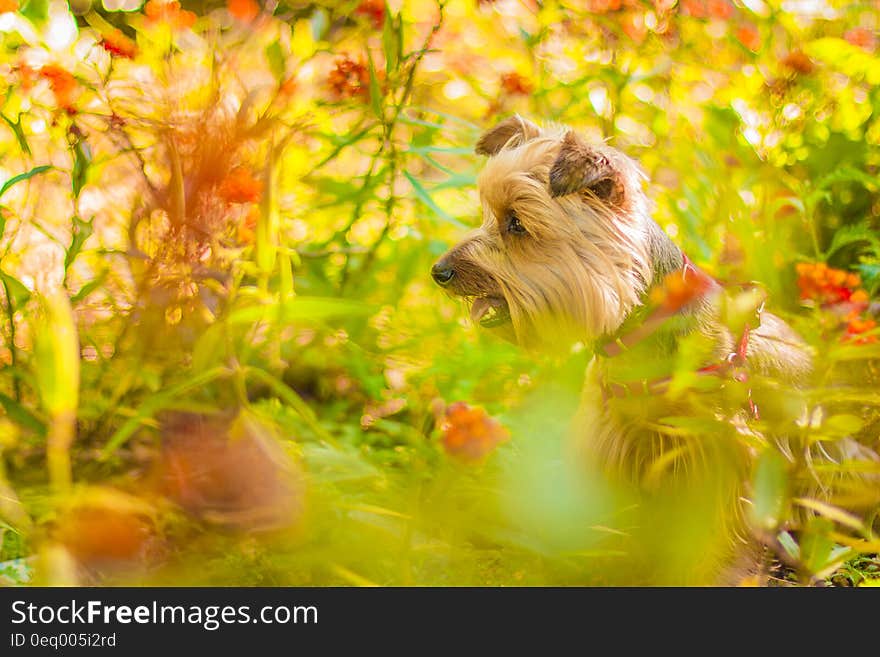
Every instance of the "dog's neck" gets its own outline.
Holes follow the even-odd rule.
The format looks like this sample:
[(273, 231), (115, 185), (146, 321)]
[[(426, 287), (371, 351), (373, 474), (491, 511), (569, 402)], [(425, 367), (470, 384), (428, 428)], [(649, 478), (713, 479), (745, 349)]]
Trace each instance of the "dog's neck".
[(625, 327), (631, 327), (643, 317), (647, 307), (646, 302), (653, 288), (661, 284), (667, 275), (673, 272), (681, 270), (689, 261), (683, 252), (669, 237), (655, 221), (649, 219), (646, 233), (647, 249), (650, 259), (651, 281), (646, 283), (645, 288), (641, 296), (641, 303), (630, 310), (619, 329), (618, 333)]
[[(602, 353), (609, 353), (604, 345), (636, 337), (641, 334), (640, 326), (650, 317), (657, 314), (647, 301), (655, 287), (662, 284), (667, 275), (681, 270), (685, 276), (688, 271), (702, 275), (682, 251), (654, 221), (648, 223), (648, 249), (651, 259), (652, 282), (647, 287), (642, 295), (642, 302), (631, 310), (622, 324), (614, 334), (604, 336), (597, 341), (595, 348)], [(709, 304), (709, 294), (697, 298), (691, 303), (677, 311), (639, 340), (644, 344), (640, 346), (659, 353), (668, 354), (676, 350), (679, 337), (694, 328), (696, 315)], [(611, 352), (616, 353), (618, 348), (612, 347)]]
[(649, 221), (647, 235), (650, 256), (652, 264), (653, 285), (655, 285), (671, 272), (681, 269), (684, 264), (684, 254), (655, 221)]

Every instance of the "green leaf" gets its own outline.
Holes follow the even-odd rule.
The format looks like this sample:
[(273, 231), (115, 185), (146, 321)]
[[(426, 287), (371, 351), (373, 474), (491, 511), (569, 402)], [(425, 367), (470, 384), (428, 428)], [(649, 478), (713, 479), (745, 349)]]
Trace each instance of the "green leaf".
[(356, 200), (360, 197), (371, 195), (376, 187), (382, 183), (383, 179), (382, 173), (387, 169), (383, 167), (372, 176), (370, 180), (362, 182), (357, 179), (353, 180), (349, 178), (335, 178), (327, 176), (313, 176), (308, 179), (309, 184), (323, 197), (331, 197), (330, 202), (335, 205), (344, 202)]
[(774, 530), (785, 516), (788, 499), (788, 487), (787, 464), (784, 458), (773, 448), (764, 450), (759, 457), (755, 466), (752, 478), (753, 499), (750, 511), (753, 522), (763, 530)]
[(194, 371), (204, 371), (219, 364), (225, 354), (224, 348), (226, 335), (226, 325), (220, 322), (216, 322), (203, 331), (193, 347), (192, 364)]
[(374, 124), (360, 130), (341, 136), (333, 134), (319, 134), (318, 136), (326, 139), (335, 146), (333, 150), (318, 163), (312, 170), (315, 171), (320, 169), (329, 162), (336, 158), (345, 148), (354, 144), (368, 136), (369, 136), (376, 124)]
[(321, 426), (317, 417), (312, 409), (302, 398), (299, 394), (275, 376), (259, 368), (247, 366), (244, 370), (247, 379), (255, 379), (267, 386), (278, 396), (281, 401), (287, 404), (297, 412), (317, 437), (330, 443), (335, 443), (334, 438)]
[(276, 79), (281, 82), (286, 74), (286, 59), (279, 41), (274, 41), (266, 47), (265, 52), (271, 72)]
[(865, 222), (853, 225), (844, 225), (835, 232), (830, 245), (823, 257), (826, 261), (832, 257), (836, 252), (848, 246), (861, 243), (865, 244), (873, 248), (876, 253), (880, 253), (880, 240), (875, 231)]
[(42, 165), (33, 168), (27, 172), (9, 178), (0, 188), (0, 198), (13, 186), (18, 183), (29, 179), (35, 176), (43, 173), (53, 168), (51, 165)]
[(880, 179), (861, 170), (846, 166), (843, 166), (821, 178), (816, 185), (814, 189), (826, 189), (832, 185), (844, 182), (857, 182), (869, 189), (876, 190), (880, 184)]
[[(429, 107), (418, 105), (409, 105), (408, 110), (412, 112), (427, 113), (446, 119), (448, 122), (459, 124), (466, 128), (472, 132), (470, 141), (476, 141), (476, 137), (482, 132), (483, 127), (464, 118)], [(420, 125), (424, 125), (446, 129), (448, 126), (441, 124), (436, 124), (428, 122), (421, 122)], [(402, 113), (401, 119), (406, 115)]]
[(12, 301), (15, 308), (19, 308), (25, 304), (30, 299), (31, 291), (22, 283), (14, 277), (0, 270), (0, 281), (2, 281), (7, 296)]
[(134, 416), (125, 422), (108, 440), (100, 455), (100, 460), (106, 460), (136, 432), (146, 420), (150, 419), (159, 411), (179, 402), (182, 395), (191, 391), (202, 387), (211, 382), (228, 374), (229, 370), (224, 367), (218, 367), (202, 372), (183, 382), (169, 387), (145, 400), (138, 409)]
[(86, 283), (71, 297), (71, 303), (74, 304), (84, 299), (103, 284), (107, 277), (107, 271), (103, 272), (93, 280)]
[(33, 363), (36, 385), (43, 407), (53, 419), (67, 418), (77, 410), (80, 388), (80, 344), (77, 326), (68, 296), (62, 292), (58, 291), (47, 295), (40, 295), (40, 311), (33, 325), (34, 338)]
[(800, 549), (804, 566), (812, 573), (820, 571), (828, 562), (835, 545), (829, 535), (833, 528), (833, 524), (823, 518), (813, 517), (801, 538)]
[(880, 288), (880, 262), (874, 262), (869, 259), (857, 265), (857, 266), (864, 285), (872, 296), (876, 293), (878, 288)]
[(18, 402), (4, 394), (0, 392), (0, 404), (6, 412), (7, 416), (19, 425), (28, 429), (41, 436), (45, 435), (47, 430), (45, 424)]
[(849, 414), (839, 414), (828, 417), (823, 424), (823, 429), (833, 436), (850, 436), (858, 432), (864, 425), (864, 421), (857, 416)]
[(320, 8), (315, 10), (310, 20), (311, 32), (314, 40), (320, 40), (325, 36), (330, 24), (329, 18), (327, 13), (324, 9)]
[(85, 221), (74, 215), (71, 243), (67, 250), (65, 257), (64, 266), (66, 272), (75, 259), (80, 253), (85, 242), (94, 233), (93, 220)]
[(450, 215), (436, 204), (429, 193), (419, 181), (407, 171), (402, 172), (412, 186), (418, 198), (439, 218), (460, 228), (467, 228), (464, 224)]
[(33, 23), (40, 24), (46, 21), (48, 17), (49, 0), (29, 0), (20, 8), (19, 12)]
[(92, 160), (92, 152), (87, 142), (83, 139), (78, 139), (74, 145), (74, 161), (71, 173), (71, 181), (74, 198), (78, 198), (81, 191), (87, 181), (88, 174)]
[(368, 51), (369, 81), (369, 87), (371, 107), (374, 113), (380, 120), (384, 120), (383, 103), (383, 96), (372, 57)]
[(279, 266), (279, 295), (281, 299), (292, 299), (294, 292), (293, 269), (293, 264), (290, 256), (282, 252), (279, 256), (278, 268)]
[(378, 477), (381, 473), (377, 468), (363, 458), (362, 454), (355, 449), (350, 447), (314, 442), (308, 442), (303, 445), (303, 455), (311, 473), (324, 482), (348, 482)]
[(21, 115), (19, 115), (18, 120), (14, 122), (4, 114), (0, 113), (0, 117), (4, 120), (13, 132), (21, 149), (25, 154), (30, 155), (31, 151), (21, 125)]
[(447, 189), (464, 189), (472, 187), (476, 184), (476, 178), (473, 174), (465, 173), (460, 174), (451, 174), (450, 177), (445, 180), (440, 182), (433, 187), (433, 191), (439, 191)]
[(737, 145), (736, 135), (741, 123), (739, 115), (731, 107), (709, 106), (706, 110), (705, 128), (714, 143), (720, 149), (728, 149), (736, 152), (740, 150)]
[(407, 149), (408, 152), (421, 155), (435, 153), (445, 153), (469, 156), (473, 153), (473, 149), (469, 147), (451, 147), (429, 146), (411, 146)]
[(880, 359), (880, 343), (876, 344), (863, 344), (845, 343), (840, 345), (836, 345), (829, 349), (828, 356), (831, 361), (846, 361), (869, 360)]
[(864, 524), (861, 519), (851, 513), (833, 505), (822, 501), (810, 498), (797, 498), (793, 501), (800, 506), (814, 512), (828, 520), (838, 523), (860, 533), (864, 533), (866, 529)]
[(398, 12), (394, 21), (394, 29), (398, 36), (396, 46), (397, 44), (397, 49), (396, 58), (399, 63), (404, 60), (404, 39), (403, 18), (401, 12)]
[(721, 319), (734, 336), (741, 336), (747, 327), (754, 329), (760, 322), (758, 310), (764, 303), (768, 295), (762, 288), (753, 287), (743, 291), (738, 291), (733, 293), (727, 292), (722, 296), (721, 305)]
[(780, 543), (789, 555), (793, 558), (799, 560), (800, 558), (800, 548), (792, 536), (788, 531), (783, 531), (777, 536)]
[(383, 53), (385, 57), (385, 66), (386, 74), (389, 79), (398, 66), (399, 58), (401, 34), (399, 28), (386, 1), (385, 8), (382, 39), (383, 45)]
[(264, 305), (247, 307), (234, 310), (230, 313), (226, 320), (229, 324), (254, 323), (270, 319), (284, 321), (323, 321), (331, 318), (370, 315), (377, 310), (374, 306), (358, 301), (335, 298), (305, 297), (295, 297), (279, 303), (275, 302)]
[[(717, 434), (724, 429), (724, 423), (712, 417), (669, 416), (659, 419), (657, 426), (658, 430), (666, 432), (671, 435), (686, 436), (700, 436)], [(666, 428), (672, 428), (674, 431), (666, 431)]]

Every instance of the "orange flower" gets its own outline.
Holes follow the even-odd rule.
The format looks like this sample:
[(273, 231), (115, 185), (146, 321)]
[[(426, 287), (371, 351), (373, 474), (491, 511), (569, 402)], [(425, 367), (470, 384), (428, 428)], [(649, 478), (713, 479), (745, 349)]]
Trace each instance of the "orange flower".
[(844, 39), (851, 44), (862, 48), (869, 51), (873, 51), (877, 46), (877, 37), (874, 32), (865, 28), (858, 27), (847, 31), (844, 35)]
[(797, 283), (801, 300), (811, 300), (823, 305), (831, 305), (843, 303), (849, 303), (864, 306), (868, 304), (868, 295), (861, 287), (860, 275), (829, 267), (824, 263), (799, 263), (795, 266), (798, 277)]
[(64, 109), (69, 113), (75, 113), (75, 109), (73, 105), (73, 96), (78, 86), (76, 80), (72, 74), (66, 70), (56, 65), (47, 65), (40, 70), (39, 75), (48, 81), (57, 103), (60, 108)]
[(592, 12), (602, 14), (620, 10), (622, 5), (621, 0), (588, 0), (587, 5), (587, 9)]
[(253, 21), (260, 13), (260, 7), (256, 0), (227, 0), (227, 6), (228, 10), (233, 17), (242, 22), (249, 23)]
[(447, 408), (444, 420), (441, 424), (443, 447), (449, 455), (465, 463), (478, 463), (491, 453), (497, 446), (510, 438), (509, 432), (497, 421), (480, 408), (470, 406), (463, 402), (455, 402)]
[(798, 212), (796, 199), (797, 195), (789, 189), (783, 188), (775, 191), (774, 196), (778, 203), (778, 208), (775, 213), (776, 218), (782, 218), (794, 215)]
[(866, 291), (862, 289), (856, 289), (851, 295), (849, 301), (854, 304), (861, 306), (867, 307), (869, 303), (869, 299), (868, 295)]
[(647, 35), (647, 27), (644, 13), (640, 12), (627, 12), (621, 19), (620, 24), (623, 31), (628, 37), (637, 43), (642, 43), (645, 39)]
[(137, 53), (137, 48), (134, 42), (126, 36), (118, 29), (114, 29), (102, 37), (101, 46), (112, 55), (124, 58), (133, 59)]
[(490, 118), (500, 113), (504, 109), (502, 104), (495, 100), (491, 100), (486, 110), (485, 117)]
[(355, 11), (356, 15), (364, 16), (370, 19), (375, 29), (382, 29), (385, 19), (385, 0), (363, 0), (358, 6)]
[(361, 97), (369, 97), (369, 71), (363, 61), (356, 61), (345, 55), (336, 61), (335, 67), (328, 76), (328, 84), (334, 96), (338, 99)]
[(218, 417), (181, 413), (169, 416), (163, 423), (162, 454), (157, 470), (162, 493), (192, 516), (210, 524), (247, 531), (263, 531), (292, 525), (301, 518), (305, 498), (299, 466), (259, 422), (251, 418), (241, 418), (233, 423)]
[(714, 280), (699, 269), (691, 267), (686, 272), (676, 271), (667, 274), (661, 285), (651, 289), (650, 300), (653, 304), (662, 306), (664, 310), (670, 313), (676, 312), (705, 294), (714, 285)]
[(295, 77), (291, 76), (282, 82), (279, 88), (279, 94), (287, 97), (292, 96), (296, 92), (297, 88), (297, 83)]
[(730, 19), (733, 15), (734, 11), (733, 7), (728, 0), (707, 0), (706, 7), (709, 17), (725, 20)]
[(520, 95), (527, 96), (531, 94), (534, 88), (531, 82), (525, 77), (516, 72), (509, 72), (501, 75), (501, 87), (508, 95)]
[(702, 0), (681, 0), (680, 5), (682, 12), (695, 18), (707, 18), (707, 10), (706, 6)]
[(38, 72), (26, 64), (22, 63), (17, 68), (19, 76), (21, 90), (25, 92), (29, 91), (33, 87), (39, 76)]
[(233, 169), (220, 184), (218, 190), (218, 194), (228, 203), (239, 203), (258, 202), (261, 198), (263, 186), (262, 181), (256, 179), (247, 167), (240, 166)]
[(19, 9), (19, 5), (18, 0), (0, 0), (0, 14), (17, 11)]
[(857, 274), (829, 267), (824, 263), (800, 263), (796, 265), (797, 282), (802, 300), (810, 300), (833, 311), (836, 315), (837, 326), (845, 326), (845, 332), (842, 338), (844, 342), (863, 344), (877, 342), (878, 335), (862, 335), (873, 330), (878, 325), (874, 319), (861, 316), (869, 307), (870, 299), (866, 291), (860, 287), (862, 278)]
[[(143, 9), (145, 15), (150, 22), (154, 22), (162, 20), (169, 11), (169, 6), (170, 2), (166, 2), (166, 0), (148, 0), (144, 6)], [(179, 3), (177, 7), (179, 10)]]
[(126, 510), (99, 506), (81, 506), (72, 510), (60, 519), (55, 536), (80, 563), (94, 567), (126, 561), (138, 562), (147, 557), (155, 540), (155, 529), (152, 523), (146, 516)]
[(260, 212), (258, 206), (251, 206), (247, 214), (238, 226), (237, 233), (238, 242), (242, 244), (252, 244), (255, 240), (255, 233), (258, 220), (260, 216)]
[(846, 329), (846, 334), (843, 340), (859, 344), (875, 343), (879, 340), (877, 334), (871, 335), (861, 335), (873, 330), (877, 327), (877, 323), (874, 319), (868, 318), (866, 319), (856, 316), (849, 319)]
[(737, 40), (745, 47), (753, 52), (757, 52), (761, 47), (761, 38), (758, 30), (753, 24), (744, 24), (737, 30), (736, 35)]
[(180, 3), (175, 0), (149, 0), (144, 6), (144, 11), (149, 23), (167, 22), (174, 30), (188, 29), (193, 26), (197, 19), (196, 14), (190, 11), (181, 9)]
[(814, 71), (815, 67), (814, 63), (806, 54), (799, 50), (795, 50), (787, 54), (781, 61), (782, 65), (797, 74), (808, 75)]

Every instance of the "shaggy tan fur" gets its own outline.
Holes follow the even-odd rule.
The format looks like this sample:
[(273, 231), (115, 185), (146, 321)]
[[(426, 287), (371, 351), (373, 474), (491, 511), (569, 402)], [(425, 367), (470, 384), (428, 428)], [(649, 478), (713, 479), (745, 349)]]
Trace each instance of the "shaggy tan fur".
[[(445, 255), (442, 261), (455, 269), (455, 275), (447, 288), (457, 295), (487, 298), (494, 302), (506, 301), (517, 343), (534, 346), (566, 339), (579, 340), (615, 330), (638, 301), (653, 278), (647, 244), (647, 219), (642, 195), (636, 194), (641, 176), (634, 164), (620, 156), (621, 174), (616, 183), (629, 188), (629, 199), (614, 207), (587, 186), (578, 193), (553, 198), (547, 185), (566, 133), (562, 128), (539, 133), (531, 123), (524, 133), (536, 135), (526, 142), (521, 132), (510, 135), (510, 122), (505, 122), (481, 140), (482, 150), (494, 143), (495, 151), (479, 178), (484, 218), (483, 225)], [(525, 232), (518, 235), (509, 229), (515, 216)]]
[[(589, 345), (613, 335), (631, 318), (637, 318), (649, 290), (686, 263), (683, 254), (650, 217), (640, 169), (630, 158), (605, 144), (590, 144), (566, 127), (541, 128), (515, 115), (481, 136), (475, 151), (490, 157), (478, 180), (483, 213), (483, 224), (450, 250), (435, 264), (431, 274), (451, 294), (472, 300), (471, 317), (477, 323), (529, 349), (565, 351), (576, 341)], [(751, 433), (740, 398), (726, 408), (722, 394), (703, 401), (669, 399), (667, 395), (639, 395), (631, 399), (609, 399), (607, 384), (633, 367), (674, 355), (685, 335), (702, 339), (710, 362), (720, 362), (736, 350), (738, 339), (719, 319), (720, 288), (685, 307), (673, 320), (621, 358), (595, 359), (587, 370), (580, 412), (575, 420), (578, 453), (606, 473), (642, 489), (668, 487), (707, 491), (717, 507), (718, 533), (727, 536), (726, 545), (748, 543), (742, 501), (754, 452), (735, 436)], [(793, 387), (806, 381), (811, 372), (811, 354), (801, 338), (778, 317), (764, 311), (748, 342), (746, 367), (756, 379), (774, 379)], [(716, 418), (720, 434), (697, 439), (658, 427), (658, 420), (671, 416)], [(799, 458), (785, 436), (766, 438), (755, 433), (755, 442), (770, 441), (792, 459)], [(729, 564), (744, 550), (737, 548), (724, 557)]]

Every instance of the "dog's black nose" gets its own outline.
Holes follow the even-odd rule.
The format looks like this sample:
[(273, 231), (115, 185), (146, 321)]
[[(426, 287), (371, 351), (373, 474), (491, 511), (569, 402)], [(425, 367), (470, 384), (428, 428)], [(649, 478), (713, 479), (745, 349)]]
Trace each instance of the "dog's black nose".
[(432, 268), (431, 274), (436, 283), (442, 286), (446, 286), (453, 278), (456, 272), (452, 268), (441, 262), (436, 263)]

